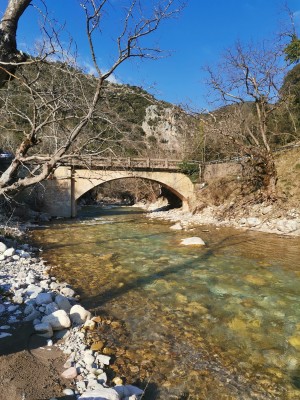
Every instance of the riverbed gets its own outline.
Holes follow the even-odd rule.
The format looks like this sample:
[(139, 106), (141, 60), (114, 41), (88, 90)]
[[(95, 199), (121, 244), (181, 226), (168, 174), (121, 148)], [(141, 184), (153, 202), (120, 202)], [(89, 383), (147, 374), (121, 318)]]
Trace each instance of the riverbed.
[[(54, 222), (31, 232), (33, 239), (43, 250), (43, 257), (54, 267), (52, 271), (60, 280), (69, 282), (80, 293), (83, 303), (97, 314), (104, 314), (122, 322), (122, 332), (105, 331), (98, 334), (115, 352), (115, 370), (131, 381), (147, 387), (148, 399), (300, 399), (300, 239), (203, 225), (190, 230), (176, 231), (170, 229), (171, 223), (147, 219), (142, 210), (128, 207), (110, 208), (84, 207), (76, 220)], [(181, 246), (181, 239), (199, 235), (207, 246)]]

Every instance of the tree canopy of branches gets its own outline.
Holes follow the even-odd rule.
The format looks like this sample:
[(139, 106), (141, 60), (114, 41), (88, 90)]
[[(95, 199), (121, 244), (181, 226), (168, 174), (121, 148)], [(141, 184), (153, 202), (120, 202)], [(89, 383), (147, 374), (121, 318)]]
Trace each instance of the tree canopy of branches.
[[(110, 2), (106, 0), (86, 0), (76, 4), (81, 7), (86, 29), (86, 37), (92, 62), (96, 72), (94, 77), (84, 76), (77, 64), (75, 55), (60, 42), (58, 32), (52, 20), (49, 29), (46, 28), (48, 18), (45, 7), (43, 21), (44, 41), (40, 46), (39, 54), (34, 56), (27, 55), (25, 59), (17, 49), (16, 38), (18, 22), (24, 12), (30, 5), (34, 5), (35, 0), (9, 0), (0, 25), (0, 94), (2, 125), (6, 130), (14, 130), (19, 138), (12, 162), (0, 177), (0, 195), (10, 196), (23, 188), (37, 183), (48, 177), (63, 159), (74, 152), (80, 153), (80, 148), (88, 148), (89, 141), (101, 139), (108, 130), (111, 120), (106, 108), (105, 91), (108, 87), (107, 82), (119, 66), (131, 58), (156, 59), (161, 53), (160, 48), (150, 46), (148, 37), (156, 31), (165, 20), (177, 15), (182, 6), (175, 0), (160, 0), (144, 6), (139, 0), (124, 0), (122, 21), (116, 30), (116, 35), (112, 41), (114, 58), (109, 67), (103, 70), (98, 63), (100, 56), (96, 51), (95, 42), (101, 39), (102, 29), (110, 15)], [(102, 119), (102, 130), (94, 132), (94, 137), (84, 137), (84, 133), (93, 129), (94, 118)], [(50, 61), (53, 69), (45, 87), (41, 79)], [(42, 154), (41, 149), (48, 149), (48, 155)], [(26, 99), (26, 107), (21, 107)], [(61, 82), (57, 85), (57, 76)], [(99, 109), (104, 111), (100, 116)], [(29, 64), (31, 68), (25, 68)]]
[(238, 42), (235, 47), (226, 51), (220, 64), (216, 70), (206, 68), (209, 76), (208, 83), (218, 105), (225, 107), (212, 115), (210, 119), (212, 123), (210, 125), (216, 135), (224, 138), (241, 158), (254, 187), (260, 193), (263, 198), (272, 199), (276, 197), (276, 185), (277, 177), (272, 148), (275, 133), (272, 129), (272, 125), (276, 112), (281, 105), (279, 90), (282, 84), (285, 68), (280, 61), (282, 56), (281, 48), (268, 47), (267, 44), (243, 46)]

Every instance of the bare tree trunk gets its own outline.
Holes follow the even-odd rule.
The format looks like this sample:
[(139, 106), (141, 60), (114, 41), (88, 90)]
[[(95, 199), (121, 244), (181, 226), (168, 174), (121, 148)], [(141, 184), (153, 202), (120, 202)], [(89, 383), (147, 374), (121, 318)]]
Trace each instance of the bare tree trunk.
[(24, 60), (24, 56), (17, 50), (16, 35), (19, 20), (23, 13), (30, 4), (32, 0), (9, 0), (7, 7), (3, 16), (0, 23), (0, 88), (8, 78), (10, 74), (15, 72), (16, 68), (16, 63)]

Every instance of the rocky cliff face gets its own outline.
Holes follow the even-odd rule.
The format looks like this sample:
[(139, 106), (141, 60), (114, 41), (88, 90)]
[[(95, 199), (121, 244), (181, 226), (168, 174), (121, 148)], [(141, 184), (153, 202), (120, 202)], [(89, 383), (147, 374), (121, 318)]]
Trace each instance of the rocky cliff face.
[(145, 109), (145, 116), (142, 124), (142, 128), (144, 132), (148, 149), (153, 148), (154, 145), (162, 151), (166, 151), (174, 155), (181, 157), (185, 153), (193, 135), (193, 129), (191, 129), (191, 118), (181, 109), (179, 107), (157, 103), (149, 106)]

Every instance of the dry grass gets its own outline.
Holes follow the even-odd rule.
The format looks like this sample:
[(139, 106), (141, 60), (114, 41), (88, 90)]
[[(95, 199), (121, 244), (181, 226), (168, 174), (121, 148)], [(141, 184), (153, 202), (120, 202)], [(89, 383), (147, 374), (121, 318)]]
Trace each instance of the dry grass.
[(294, 149), (280, 153), (276, 157), (276, 164), (278, 175), (278, 187), (280, 191), (283, 195), (286, 202), (290, 208), (300, 208), (300, 148), (294, 148)]

